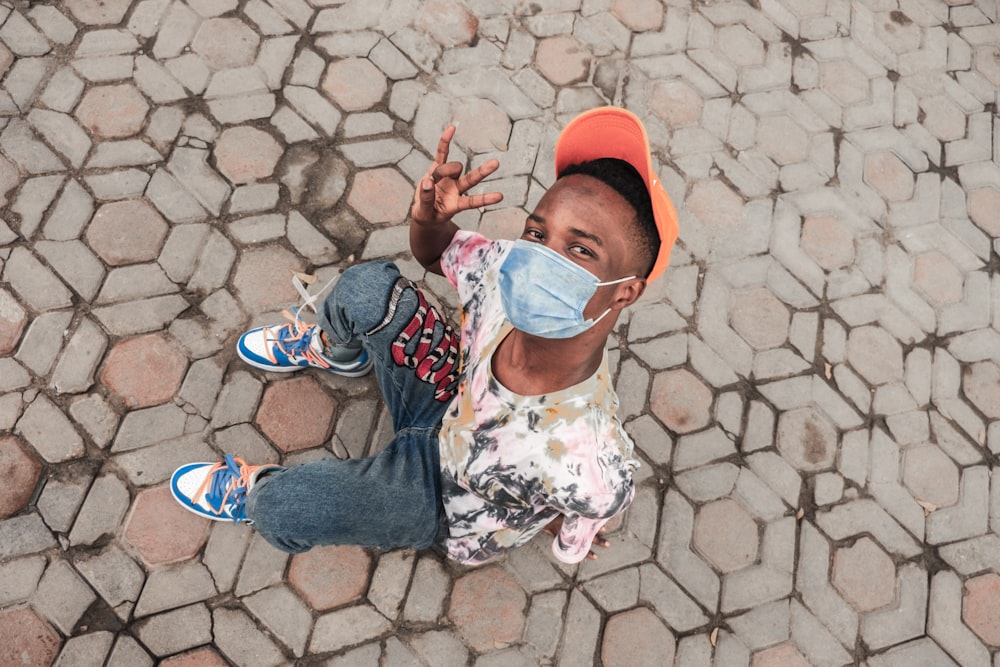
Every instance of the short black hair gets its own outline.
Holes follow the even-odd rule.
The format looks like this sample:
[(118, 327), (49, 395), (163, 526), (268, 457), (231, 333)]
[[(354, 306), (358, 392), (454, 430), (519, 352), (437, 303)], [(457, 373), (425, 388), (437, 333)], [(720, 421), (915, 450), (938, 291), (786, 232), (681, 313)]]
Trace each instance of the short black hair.
[(629, 241), (638, 251), (640, 267), (644, 267), (643, 277), (647, 277), (652, 269), (659, 252), (660, 244), (659, 232), (656, 226), (650, 197), (643, 178), (635, 168), (626, 161), (614, 158), (600, 158), (567, 166), (556, 177), (560, 179), (572, 175), (586, 175), (601, 181), (619, 193), (636, 212), (636, 223), (628, 229)]

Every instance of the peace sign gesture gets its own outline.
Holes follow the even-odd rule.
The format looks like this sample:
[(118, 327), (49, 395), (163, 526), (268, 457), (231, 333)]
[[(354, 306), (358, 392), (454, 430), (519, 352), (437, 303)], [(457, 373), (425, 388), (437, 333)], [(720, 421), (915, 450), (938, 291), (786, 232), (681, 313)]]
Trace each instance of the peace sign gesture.
[(439, 140), (434, 161), (417, 186), (411, 211), (412, 221), (419, 225), (435, 225), (447, 222), (456, 214), (464, 210), (492, 205), (501, 201), (503, 197), (499, 192), (471, 195), (464, 194), (499, 168), (499, 161), (492, 159), (463, 175), (462, 164), (458, 162), (447, 162), (450, 144), (456, 130), (455, 126), (451, 125), (444, 130)]

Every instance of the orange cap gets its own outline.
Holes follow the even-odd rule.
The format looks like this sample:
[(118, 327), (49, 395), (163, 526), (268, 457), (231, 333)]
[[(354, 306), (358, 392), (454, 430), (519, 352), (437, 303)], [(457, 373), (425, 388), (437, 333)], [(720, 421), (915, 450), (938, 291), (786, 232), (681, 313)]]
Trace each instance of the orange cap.
[(632, 165), (643, 178), (651, 199), (653, 213), (660, 239), (659, 253), (647, 278), (650, 282), (660, 276), (668, 265), (671, 251), (679, 232), (677, 212), (653, 170), (648, 139), (644, 128), (638, 117), (625, 109), (614, 107), (601, 107), (584, 112), (571, 121), (562, 131), (557, 142), (555, 152), (555, 167), (557, 176), (568, 166), (601, 158), (618, 158)]

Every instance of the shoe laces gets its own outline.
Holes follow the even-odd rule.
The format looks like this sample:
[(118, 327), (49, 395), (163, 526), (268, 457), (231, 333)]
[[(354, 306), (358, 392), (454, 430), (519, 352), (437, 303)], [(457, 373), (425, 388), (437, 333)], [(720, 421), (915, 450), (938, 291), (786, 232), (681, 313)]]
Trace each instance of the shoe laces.
[(224, 461), (214, 464), (206, 477), (192, 498), (196, 504), (203, 495), (210, 511), (221, 517), (228, 509), (228, 514), (237, 524), (246, 520), (245, 504), (252, 475), (260, 466), (250, 466), (242, 459), (226, 454)]
[[(311, 347), (312, 336), (316, 333), (316, 325), (307, 323), (301, 319), (300, 314), (302, 310), (308, 308), (317, 313), (314, 303), (340, 278), (338, 273), (313, 295), (309, 293), (302, 278), (311, 281), (315, 280), (315, 276), (293, 273), (292, 283), (297, 292), (303, 297), (303, 302), (299, 307), (283, 311), (283, 315), (290, 322), (275, 329), (275, 345), (288, 357), (302, 357), (312, 364), (328, 369), (331, 365)], [(269, 348), (267, 352), (269, 358), (272, 362), (276, 361)]]

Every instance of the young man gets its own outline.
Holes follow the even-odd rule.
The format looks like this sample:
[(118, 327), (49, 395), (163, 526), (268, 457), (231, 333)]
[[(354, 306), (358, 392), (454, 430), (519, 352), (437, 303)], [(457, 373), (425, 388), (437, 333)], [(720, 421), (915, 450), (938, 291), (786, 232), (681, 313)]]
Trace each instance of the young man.
[(209, 519), (251, 523), (273, 546), (294, 553), (325, 544), (426, 548), (438, 543), (458, 562), (477, 563), (522, 544), (547, 527), (555, 536), (553, 554), (571, 564), (590, 556), (602, 525), (629, 505), (634, 495), (632, 444), (615, 416), (616, 402), (604, 347), (621, 311), (641, 297), (647, 283), (664, 272), (678, 230), (675, 210), (652, 169), (648, 143), (641, 122), (628, 111), (611, 107), (591, 110), (574, 119), (561, 133), (556, 149), (556, 181), (528, 217), (518, 241), (494, 241), (459, 229), (450, 219), (460, 211), (499, 203), (500, 193), (465, 195), (499, 166), (494, 159), (463, 175), (461, 164), (446, 162), (454, 127), (443, 132), (434, 162), (417, 187), (411, 212), (410, 238), (413, 255), (427, 269), (444, 275), (457, 288), (462, 315), (459, 336), (390, 261), (352, 266), (343, 273), (310, 326), (300, 321), (248, 331), (238, 342), (239, 357), (257, 368), (282, 372), (314, 367), (349, 376), (361, 375), (373, 368), (394, 423), (395, 437), (381, 453), (367, 459), (325, 459), (295, 467), (253, 466), (229, 455), (222, 463), (195, 463), (180, 467), (170, 481), (174, 497), (186, 508)]

